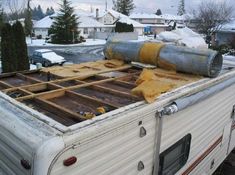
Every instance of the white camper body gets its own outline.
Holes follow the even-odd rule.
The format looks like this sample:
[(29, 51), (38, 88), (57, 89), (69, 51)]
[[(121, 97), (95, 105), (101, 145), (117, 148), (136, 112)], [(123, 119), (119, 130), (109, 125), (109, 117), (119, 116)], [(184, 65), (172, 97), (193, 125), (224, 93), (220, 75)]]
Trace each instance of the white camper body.
[[(205, 78), (197, 82), (184, 86), (160, 96), (153, 104), (147, 104), (143, 101), (132, 104), (115, 110), (86, 121), (67, 127), (30, 108), (2, 93), (0, 95), (0, 175), (7, 175), (108, 175), (112, 174), (121, 175), (126, 174), (130, 175), (175, 174), (191, 175), (206, 174), (211, 175), (228, 155), (232, 151), (235, 146), (235, 127), (234, 116), (235, 94), (235, 70), (224, 71), (219, 77), (213, 79)], [(187, 100), (188, 104), (181, 109), (182, 103), (178, 100), (195, 96), (202, 91), (206, 98), (198, 98), (198, 100)], [(72, 157), (77, 157), (76, 163), (70, 166), (65, 166), (64, 161)], [(209, 94), (208, 91), (219, 84), (220, 88)], [(166, 107), (171, 110), (166, 113)]]

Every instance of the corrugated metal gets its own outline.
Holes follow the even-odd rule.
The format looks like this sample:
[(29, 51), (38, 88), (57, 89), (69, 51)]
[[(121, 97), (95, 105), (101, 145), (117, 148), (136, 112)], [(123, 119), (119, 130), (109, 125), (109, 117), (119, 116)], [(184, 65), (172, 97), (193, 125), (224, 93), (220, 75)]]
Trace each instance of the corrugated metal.
[[(57, 175), (61, 174), (71, 175), (75, 174), (86, 175), (95, 175), (100, 174), (104, 175), (117, 174), (134, 174), (132, 175), (140, 174), (147, 175), (152, 173), (154, 142), (156, 125), (155, 116), (155, 108), (150, 111), (148, 109), (147, 111), (143, 110), (140, 113), (138, 110), (126, 115), (120, 116), (122, 119), (122, 123), (118, 118), (104, 124), (95, 126), (89, 130), (86, 130), (88, 138), (80, 141), (77, 145), (75, 149), (70, 149), (60, 156), (53, 167), (51, 174)], [(76, 164), (68, 168), (63, 167), (63, 160), (71, 156), (77, 156), (78, 160)], [(144, 127), (147, 131), (147, 135), (141, 139), (139, 135), (140, 131), (140, 127)], [(141, 171), (137, 170), (138, 161), (143, 161), (145, 168)], [(74, 141), (70, 141), (71, 143), (79, 139), (79, 135)], [(142, 121), (143, 125), (139, 125), (139, 121)], [(104, 129), (100, 133), (99, 129)]]
[[(161, 146), (161, 152), (165, 150), (187, 134), (190, 133), (192, 134), (192, 138), (190, 154), (187, 164), (176, 174), (181, 174), (201, 155), (220, 137), (222, 136), (224, 131), (224, 127), (231, 122), (231, 115), (232, 107), (235, 102), (235, 92), (234, 94), (235, 85), (230, 87), (207, 99), (171, 116), (167, 116), (164, 118), (163, 129), (162, 141)], [(221, 147), (219, 146), (211, 152), (209, 156), (204, 159), (191, 174), (195, 174), (196, 175), (206, 173), (211, 174), (214, 170), (223, 160), (226, 156), (228, 144), (229, 140), (227, 139)], [(211, 159), (215, 159), (215, 168), (210, 169)]]

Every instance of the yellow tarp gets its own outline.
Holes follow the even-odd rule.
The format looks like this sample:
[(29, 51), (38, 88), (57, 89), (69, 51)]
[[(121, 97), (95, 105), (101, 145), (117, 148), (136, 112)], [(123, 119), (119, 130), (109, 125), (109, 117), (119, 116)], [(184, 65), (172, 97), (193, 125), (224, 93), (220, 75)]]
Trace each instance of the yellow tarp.
[(136, 82), (137, 87), (133, 89), (132, 90), (132, 94), (135, 95), (139, 96), (143, 96), (148, 103), (151, 103), (155, 101), (158, 96), (169, 91), (184, 85), (191, 83), (200, 79), (202, 77), (198, 76), (185, 74), (177, 73), (176, 72), (159, 69), (150, 70), (148, 69), (144, 69), (140, 75)]

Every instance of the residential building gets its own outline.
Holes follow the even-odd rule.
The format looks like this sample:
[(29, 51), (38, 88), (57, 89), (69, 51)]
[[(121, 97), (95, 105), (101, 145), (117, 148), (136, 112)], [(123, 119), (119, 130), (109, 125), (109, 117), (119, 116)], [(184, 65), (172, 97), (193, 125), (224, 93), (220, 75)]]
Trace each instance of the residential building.
[[(216, 45), (219, 46), (225, 44), (231, 44), (231, 42), (235, 42), (235, 19), (232, 19), (234, 20), (230, 20), (232, 21), (228, 23), (222, 26), (222, 27), (215, 31), (214, 36), (212, 41), (212, 45)], [(235, 46), (235, 43), (234, 44)]]
[[(144, 27), (144, 25), (131, 19), (127, 16), (117, 12), (113, 10), (100, 11), (97, 9), (95, 14), (85, 13), (76, 12), (78, 17), (78, 21), (79, 23), (78, 28), (80, 32), (80, 36), (82, 36), (85, 38), (91, 38), (95, 37), (95, 33), (98, 32), (102, 32), (107, 34), (107, 36), (112, 32), (114, 31), (115, 25), (118, 21), (121, 22), (129, 24), (133, 24), (134, 29), (137, 34), (139, 35), (143, 35)], [(48, 31), (52, 24), (54, 19), (57, 15), (58, 14), (54, 14), (50, 16), (48, 16), (35, 23), (34, 28), (34, 32), (36, 36), (37, 36), (41, 35), (43, 39), (44, 38), (48, 35)]]
[(144, 24), (145, 28), (144, 32), (147, 33), (145, 34), (152, 33), (157, 34), (167, 30), (169, 26), (165, 24), (165, 20), (162, 16), (154, 15), (156, 14), (139, 13), (134, 13), (130, 15), (130, 18), (140, 23)]
[[(110, 28), (106, 26), (92, 18), (88, 16), (79, 16), (78, 23), (79, 23), (78, 28), (78, 29), (80, 32), (80, 36), (82, 36), (85, 38), (92, 37), (90, 38), (94, 37), (94, 33), (97, 31), (105, 31), (106, 28)], [(46, 38), (47, 35), (48, 37), (48, 31), (51, 26), (53, 23), (53, 22), (55, 15), (51, 15), (53, 16), (47, 16), (39, 21), (35, 23), (34, 28), (35, 37), (41, 35), (42, 38)]]
[(93, 14), (93, 17), (97, 19), (97, 21), (101, 22), (102, 23), (106, 26), (111, 26), (115, 27), (115, 24), (118, 22), (126, 23), (128, 24), (132, 24), (134, 28), (134, 31), (139, 35), (143, 35), (144, 29), (145, 26), (142, 24), (134, 20), (129, 17), (118, 12), (113, 10), (109, 10), (101, 11), (98, 9), (97, 8), (95, 14)]

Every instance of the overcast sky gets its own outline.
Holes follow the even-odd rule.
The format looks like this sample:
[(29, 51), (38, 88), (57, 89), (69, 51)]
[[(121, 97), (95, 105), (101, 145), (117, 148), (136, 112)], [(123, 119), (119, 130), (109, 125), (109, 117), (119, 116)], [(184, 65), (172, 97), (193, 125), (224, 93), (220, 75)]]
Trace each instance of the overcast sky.
[[(175, 14), (177, 13), (178, 5), (180, 0), (134, 0), (134, 2), (136, 6), (135, 12), (147, 12), (151, 13), (155, 12), (159, 8), (161, 9), (163, 13), (170, 13)], [(79, 9), (91, 10), (91, 5), (94, 9), (97, 8), (104, 8), (105, 6), (105, 2), (106, 0), (70, 0), (73, 2), (73, 6)], [(62, 0), (32, 0), (31, 4), (32, 6), (36, 6), (40, 4), (44, 9), (49, 6), (53, 6), (55, 9), (58, 8), (58, 3), (62, 2), (60, 1)], [(185, 2), (186, 10), (189, 14), (192, 9), (196, 9), (196, 8), (201, 1), (210, 1), (208, 0), (185, 0)], [(235, 0), (212, 0), (215, 1), (228, 1), (229, 4), (235, 8)], [(107, 0), (108, 3), (108, 8), (112, 8), (112, 0)]]

